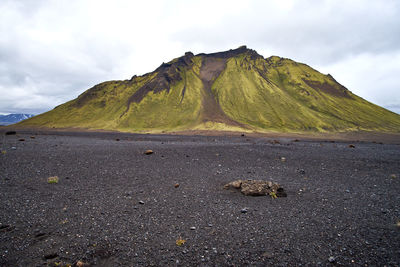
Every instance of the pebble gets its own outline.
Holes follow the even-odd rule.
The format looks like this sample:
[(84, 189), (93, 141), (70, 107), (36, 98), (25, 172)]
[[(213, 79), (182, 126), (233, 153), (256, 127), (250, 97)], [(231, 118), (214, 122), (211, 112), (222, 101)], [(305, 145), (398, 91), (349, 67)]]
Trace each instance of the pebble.
[(334, 256), (330, 256), (328, 259), (328, 260), (330, 263), (334, 263), (336, 260)]
[(192, 226), (191, 228), (190, 226), (190, 230), (196, 230), (196, 227)]
[(144, 201), (139, 201), (139, 204), (143, 205), (144, 203)]
[(241, 208), (241, 213), (247, 213), (248, 212), (248, 208), (243, 208), (242, 210)]

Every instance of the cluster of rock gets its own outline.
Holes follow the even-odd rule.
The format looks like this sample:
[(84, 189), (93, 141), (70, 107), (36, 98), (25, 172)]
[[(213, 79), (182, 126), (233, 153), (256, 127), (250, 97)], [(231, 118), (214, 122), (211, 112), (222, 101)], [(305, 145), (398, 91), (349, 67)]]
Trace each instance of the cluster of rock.
[(245, 195), (252, 196), (263, 196), (267, 195), (279, 197), (286, 197), (287, 195), (283, 188), (278, 184), (270, 181), (258, 180), (235, 180), (225, 185), (223, 189), (240, 189), (241, 193)]

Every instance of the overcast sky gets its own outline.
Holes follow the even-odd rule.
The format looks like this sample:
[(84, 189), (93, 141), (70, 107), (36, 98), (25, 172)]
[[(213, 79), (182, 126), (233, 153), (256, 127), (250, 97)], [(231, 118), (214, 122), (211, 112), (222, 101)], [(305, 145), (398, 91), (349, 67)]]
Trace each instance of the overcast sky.
[(183, 55), (187, 50), (196, 53), (221, 51), (236, 48), (241, 45), (246, 45), (265, 57), (273, 55), (290, 58), (309, 65), (325, 74), (330, 73), (336, 80), (361, 97), (400, 114), (400, 1), (396, 0), (331, 0), (288, 0), (264, 1), (206, 0), (196, 1), (180, 0), (152, 1), (112, 0), (108, 1), (60, 0), (0, 0), (0, 113), (41, 113), (76, 97), (81, 93), (98, 83), (108, 80), (130, 79), (134, 74), (140, 75), (152, 71), (162, 63)]

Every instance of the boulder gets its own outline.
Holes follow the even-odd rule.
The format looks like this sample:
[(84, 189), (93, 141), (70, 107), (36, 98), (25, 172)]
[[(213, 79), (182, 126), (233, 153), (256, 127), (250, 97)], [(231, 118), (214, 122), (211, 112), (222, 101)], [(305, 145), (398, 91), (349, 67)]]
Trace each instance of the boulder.
[(278, 184), (270, 181), (258, 180), (236, 180), (229, 183), (224, 186), (225, 189), (240, 189), (241, 193), (247, 196), (263, 196), (267, 195), (279, 197), (286, 197), (287, 195), (283, 188)]

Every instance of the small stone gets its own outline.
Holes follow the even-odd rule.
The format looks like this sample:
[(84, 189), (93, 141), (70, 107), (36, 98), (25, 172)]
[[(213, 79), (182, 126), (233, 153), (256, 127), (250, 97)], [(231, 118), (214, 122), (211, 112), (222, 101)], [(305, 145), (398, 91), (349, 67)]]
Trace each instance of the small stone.
[(155, 153), (151, 150), (146, 150), (144, 153), (144, 154), (149, 155)]
[(138, 203), (142, 205), (144, 204), (144, 201), (140, 200)]
[(301, 174), (305, 174), (305, 170), (303, 169), (299, 169), (299, 173)]
[(178, 183), (177, 183), (173, 186), (176, 188), (177, 188), (181, 185)]
[(48, 260), (49, 259), (53, 259), (59, 256), (58, 255), (57, 253), (50, 253), (45, 255), (44, 254), (44, 259)]
[(8, 131), (4, 134), (7, 135), (15, 135), (16, 133), (16, 131)]
[(273, 254), (270, 252), (267, 251), (263, 253), (262, 256), (263, 257), (269, 259), (273, 257)]
[(282, 157), (280, 158), (282, 162), (286, 162), (286, 158), (284, 157)]
[(31, 139), (35, 139), (35, 136), (30, 136)]
[(336, 260), (334, 256), (330, 256), (328, 259), (328, 260), (330, 263), (334, 263)]
[(17, 148), (13, 146), (14, 147), (11, 147), (12, 150), (16, 150)]
[(22, 142), (26, 140), (23, 138), (21, 138), (17, 141), (21, 141)]
[(391, 173), (390, 178), (395, 179), (397, 177), (396, 174), (392, 174)]
[(349, 144), (348, 147), (351, 148), (355, 148), (355, 145), (351, 144)]
[(287, 193), (285, 192), (283, 188), (279, 187), (278, 189), (277, 187), (276, 193), (276, 197), (287, 197)]
[(116, 138), (115, 141), (120, 141), (120, 139), (118, 138)]
[(248, 212), (248, 208), (243, 208), (242, 210), (241, 208), (241, 213), (247, 213)]
[(190, 230), (196, 230), (196, 227), (192, 226), (191, 228), (190, 226)]
[(87, 264), (80, 260), (76, 263), (76, 266), (78, 267), (82, 267), (87, 266)]
[(11, 226), (6, 224), (5, 225), (1, 224), (0, 224), (0, 230), (9, 228)]

